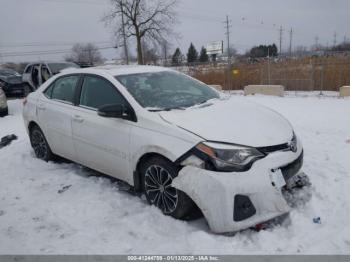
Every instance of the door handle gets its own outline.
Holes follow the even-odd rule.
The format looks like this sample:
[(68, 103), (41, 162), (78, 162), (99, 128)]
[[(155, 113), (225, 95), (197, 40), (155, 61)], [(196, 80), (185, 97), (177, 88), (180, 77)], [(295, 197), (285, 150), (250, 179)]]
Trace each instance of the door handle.
[(85, 120), (81, 117), (82, 116), (77, 115), (73, 116), (73, 121), (80, 123), (81, 123)]

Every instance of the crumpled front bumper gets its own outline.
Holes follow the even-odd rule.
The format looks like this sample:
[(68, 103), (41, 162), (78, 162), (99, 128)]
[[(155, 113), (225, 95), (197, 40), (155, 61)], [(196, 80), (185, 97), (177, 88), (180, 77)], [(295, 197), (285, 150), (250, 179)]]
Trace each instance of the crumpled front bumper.
[[(174, 187), (186, 193), (197, 205), (201, 210), (213, 232), (218, 233), (232, 232), (242, 230), (253, 226), (289, 212), (290, 208), (282, 194), (281, 188), (275, 185), (271, 174), (271, 170), (276, 170), (287, 166), (301, 158), (303, 153), (301, 144), (298, 142), (298, 152), (286, 151), (282, 151), (271, 153), (264, 158), (254, 163), (250, 170), (246, 172), (234, 172), (230, 173), (209, 171), (192, 166), (185, 166), (179, 173), (172, 183)], [(241, 221), (235, 221), (234, 217), (235, 203), (235, 199), (236, 195), (248, 197), (255, 210), (253, 215)]]

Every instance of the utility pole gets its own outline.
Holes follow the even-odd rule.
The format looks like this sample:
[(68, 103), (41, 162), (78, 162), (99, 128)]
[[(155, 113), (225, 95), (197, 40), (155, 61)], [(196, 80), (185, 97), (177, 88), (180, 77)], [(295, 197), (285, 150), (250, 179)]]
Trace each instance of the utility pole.
[(123, 0), (121, 3), (121, 11), (122, 27), (123, 37), (124, 47), (124, 51), (126, 60), (126, 64), (129, 65), (129, 60), (127, 44), (126, 36), (125, 31), (124, 15), (123, 10)]
[(231, 61), (230, 44), (230, 26), (231, 28), (230, 21), (228, 15), (226, 15), (226, 21), (224, 22), (226, 31), (227, 41), (227, 48), (228, 64), (228, 68), (227, 77), (229, 89), (231, 88), (231, 77), (232, 79), (231, 72)]
[(228, 60), (228, 64), (231, 65), (231, 61), (230, 46), (230, 21), (228, 15), (226, 17), (226, 21), (224, 22), (225, 24), (226, 33), (225, 33), (227, 37), (227, 50)]
[(334, 39), (333, 43), (334, 47), (336, 46), (337, 42), (337, 32), (334, 32)]
[(270, 62), (270, 49), (268, 46), (268, 85), (271, 85), (271, 77)]
[(289, 51), (289, 55), (292, 56), (292, 46), (293, 34), (293, 30), (291, 27), (290, 34), (290, 40)]
[(164, 39), (163, 38), (163, 42), (162, 45), (163, 43), (164, 55), (164, 64), (166, 67), (167, 63), (167, 50), (168, 44), (166, 40)]
[(315, 46), (316, 52), (318, 50), (319, 44), (319, 38), (317, 35), (315, 38)]
[(283, 27), (281, 26), (279, 30), (279, 52), (280, 56), (282, 53), (282, 43), (283, 31)]

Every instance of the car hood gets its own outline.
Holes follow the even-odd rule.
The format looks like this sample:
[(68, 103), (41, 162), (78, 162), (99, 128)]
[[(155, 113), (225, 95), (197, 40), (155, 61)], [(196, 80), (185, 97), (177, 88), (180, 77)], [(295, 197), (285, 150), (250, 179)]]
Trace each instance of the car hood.
[(22, 83), (22, 77), (20, 76), (0, 76), (0, 80), (1, 79), (6, 82), (12, 84), (17, 84)]
[(213, 141), (238, 144), (255, 147), (263, 147), (283, 144), (291, 140), (293, 135), (293, 130), (291, 125), (286, 119), (276, 112), (268, 108), (248, 101), (244, 98), (232, 98), (224, 100), (216, 100), (209, 104), (198, 107), (194, 107), (183, 110), (177, 110), (160, 112), (161, 117), (166, 121), (197, 135), (206, 140)]

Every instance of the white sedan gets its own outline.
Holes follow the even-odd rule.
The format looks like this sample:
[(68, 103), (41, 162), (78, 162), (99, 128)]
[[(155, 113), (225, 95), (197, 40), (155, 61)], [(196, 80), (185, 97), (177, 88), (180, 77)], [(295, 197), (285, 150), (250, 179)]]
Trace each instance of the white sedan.
[(7, 99), (5, 93), (1, 87), (0, 88), (0, 117), (2, 117), (8, 115), (8, 110)]
[(200, 209), (213, 232), (230, 232), (245, 229), (289, 212), (290, 208), (282, 193), (283, 188), (294, 178), (301, 168), (303, 159), (303, 149), (300, 141), (296, 136), (290, 123), (279, 114), (267, 108), (251, 103), (224, 96), (210, 87), (188, 76), (166, 68), (145, 66), (123, 66), (80, 69), (70, 69), (50, 79), (24, 101), (23, 115), (32, 146), (37, 157), (46, 161), (52, 160), (58, 155), (127, 182), (137, 191), (144, 193), (149, 203), (158, 207), (163, 213), (180, 219), (187, 217), (196, 209)]

